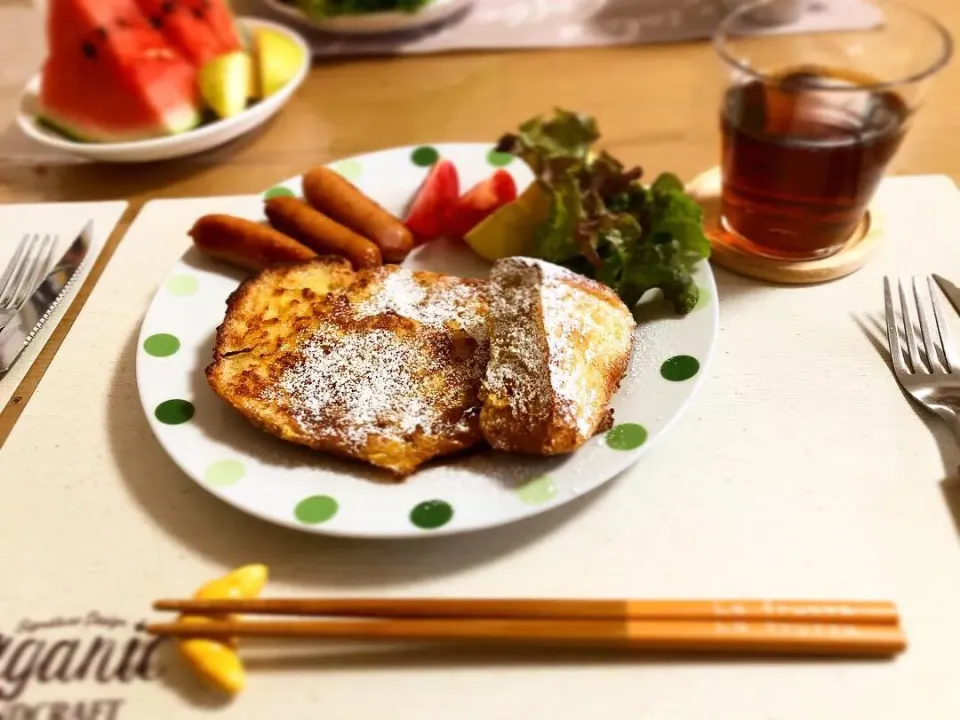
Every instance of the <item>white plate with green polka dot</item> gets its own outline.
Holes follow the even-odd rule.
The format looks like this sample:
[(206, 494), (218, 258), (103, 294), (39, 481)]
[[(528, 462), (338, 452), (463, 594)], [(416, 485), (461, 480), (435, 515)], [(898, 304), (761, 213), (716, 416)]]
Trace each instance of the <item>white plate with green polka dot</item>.
[[(638, 460), (683, 412), (697, 390), (718, 333), (718, 311), (714, 280), (707, 262), (695, 271), (702, 301), (687, 317), (652, 316), (639, 324), (631, 365), (613, 402), (616, 426), (566, 458), (538, 459), (485, 451), (433, 463), (399, 484), (385, 483), (377, 470), (284, 443), (254, 428), (214, 394), (205, 381), (204, 369), (211, 359), (215, 330), (223, 320), (226, 300), (242, 277), (191, 250), (174, 266), (150, 305), (141, 329), (137, 366), (138, 389), (150, 424), (160, 443), (184, 472), (216, 496), (242, 510), (266, 520), (313, 533), (370, 538), (389, 538), (451, 534), (494, 527), (542, 513), (571, 501), (609, 481)], [(514, 175), (521, 189), (533, 179), (523, 162), (494, 152), (485, 144), (446, 144), (392, 149), (346, 159), (331, 166), (399, 217), (439, 156), (454, 162), (465, 189), (502, 166)], [(490, 267), (463, 245), (441, 241), (421, 246), (403, 263), (408, 267), (482, 278)], [(268, 190), (266, 195), (301, 194), (299, 176)], [(253, 197), (248, 217), (262, 217), (262, 198)]]

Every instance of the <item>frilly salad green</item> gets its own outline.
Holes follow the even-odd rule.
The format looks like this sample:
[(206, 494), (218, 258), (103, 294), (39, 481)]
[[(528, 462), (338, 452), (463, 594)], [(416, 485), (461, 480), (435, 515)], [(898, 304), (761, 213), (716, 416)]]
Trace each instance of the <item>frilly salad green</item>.
[(558, 264), (611, 286), (631, 310), (650, 290), (658, 290), (679, 314), (687, 314), (697, 305), (698, 289), (690, 273), (696, 263), (709, 257), (710, 245), (703, 231), (701, 207), (686, 193), (682, 182), (670, 173), (661, 174), (647, 187), (640, 182), (641, 168), (628, 168), (604, 150), (593, 150), (600, 134), (594, 118), (558, 109), (550, 120), (538, 116), (521, 125), (517, 134), (508, 134), (499, 141), (497, 150), (518, 156), (532, 168), (539, 189), (549, 197), (550, 209), (547, 218), (535, 228), (534, 254), (542, 259)]

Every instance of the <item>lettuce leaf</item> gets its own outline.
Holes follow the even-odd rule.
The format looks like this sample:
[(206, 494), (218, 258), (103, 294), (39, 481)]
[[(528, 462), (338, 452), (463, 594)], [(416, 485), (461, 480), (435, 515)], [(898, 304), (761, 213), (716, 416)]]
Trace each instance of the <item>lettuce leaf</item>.
[(529, 165), (545, 193), (551, 198), (551, 215), (538, 230), (536, 249), (537, 256), (593, 278), (613, 288), (632, 310), (649, 291), (658, 291), (677, 313), (686, 314), (696, 306), (699, 291), (690, 273), (696, 263), (709, 257), (710, 245), (702, 226), (702, 211), (675, 175), (663, 173), (648, 187), (641, 184), (642, 170), (638, 167), (628, 168), (607, 152), (593, 149), (600, 135), (595, 119), (558, 108), (551, 118), (534, 117), (521, 125), (517, 133), (503, 136), (496, 149), (518, 156)]
[(544, 187), (551, 199), (551, 211), (549, 219), (540, 227), (536, 239), (536, 252), (540, 258), (554, 258), (551, 262), (562, 264), (571, 261), (579, 255), (579, 249), (576, 240), (576, 234), (583, 210), (580, 197), (571, 178), (561, 176), (554, 184)]
[(600, 136), (594, 119), (557, 108), (553, 118), (546, 120), (536, 117), (520, 125), (518, 135), (504, 135), (497, 146), (500, 151), (516, 154), (527, 163), (538, 177), (545, 178), (565, 174), (569, 166), (586, 162), (591, 146)]
[(410, 12), (415, 12), (428, 3), (431, 0), (299, 0), (300, 7), (311, 16), (320, 17), (393, 11)]

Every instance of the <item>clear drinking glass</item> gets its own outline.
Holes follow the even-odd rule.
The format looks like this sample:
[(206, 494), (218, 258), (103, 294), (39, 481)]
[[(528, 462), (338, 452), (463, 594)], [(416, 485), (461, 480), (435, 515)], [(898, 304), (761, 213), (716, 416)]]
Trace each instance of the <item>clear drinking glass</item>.
[(735, 234), (743, 247), (759, 255), (790, 260), (809, 260), (834, 254), (857, 228), (887, 166), (899, 146), (921, 104), (929, 80), (952, 56), (952, 42), (949, 32), (930, 15), (894, 0), (866, 0), (877, 12), (878, 25), (868, 30), (771, 35), (761, 18), (784, 0), (758, 0), (741, 5), (721, 23), (713, 42), (725, 75), (724, 96), (720, 113), (722, 141), (722, 218), (725, 229)]

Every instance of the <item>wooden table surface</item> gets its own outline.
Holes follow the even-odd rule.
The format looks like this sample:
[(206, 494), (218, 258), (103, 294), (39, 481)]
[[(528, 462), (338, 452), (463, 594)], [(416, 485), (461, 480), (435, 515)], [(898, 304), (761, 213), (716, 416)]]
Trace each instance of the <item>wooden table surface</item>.
[[(598, 117), (605, 146), (626, 162), (641, 164), (650, 176), (668, 169), (687, 179), (717, 162), (716, 98), (720, 75), (708, 42), (620, 48), (501, 53), (478, 53), (318, 62), (290, 104), (266, 127), (225, 147), (187, 159), (132, 166), (94, 164), (52, 154), (29, 143), (10, 123), (0, 137), (0, 202), (26, 202), (128, 199), (132, 204), (66, 316), (0, 418), (0, 445), (8, 434), (141, 204), (157, 198), (255, 193), (306, 168), (346, 156), (392, 146), (442, 141), (490, 141), (525, 119), (559, 105)], [(960, 181), (960, 63), (954, 61), (939, 75), (910, 134), (893, 163), (892, 172), (900, 174), (945, 173)], [(29, 47), (30, 59), (0, 77), (0, 120), (11, 120), (20, 89), (42, 55), (37, 42), (23, 42), (23, 23), (0, 22), (0, 48)], [(929, 11), (960, 38), (960, 4), (955, 0), (913, 0), (913, 4)], [(42, 26), (32, 19), (34, 33)]]

